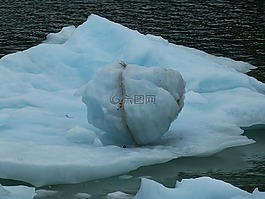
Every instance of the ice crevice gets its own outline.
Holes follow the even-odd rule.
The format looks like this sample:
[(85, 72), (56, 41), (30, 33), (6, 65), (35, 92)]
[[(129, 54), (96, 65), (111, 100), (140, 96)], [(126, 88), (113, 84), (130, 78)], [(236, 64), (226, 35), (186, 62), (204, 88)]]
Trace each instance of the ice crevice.
[[(127, 116), (125, 108), (125, 100), (127, 97), (125, 85), (124, 80), (124, 70), (126, 70), (126, 68), (127, 64), (121, 61), (120, 60), (120, 64), (122, 68), (120, 75), (120, 79), (119, 77), (120, 82), (120, 86), (121, 100), (118, 104), (118, 106), (117, 111), (121, 111), (122, 113), (121, 112), (122, 123), (127, 131), (132, 140), (134, 141), (136, 145), (140, 146), (140, 145), (136, 140), (132, 132), (131, 131), (127, 121)], [(125, 144), (124, 147), (127, 147)]]

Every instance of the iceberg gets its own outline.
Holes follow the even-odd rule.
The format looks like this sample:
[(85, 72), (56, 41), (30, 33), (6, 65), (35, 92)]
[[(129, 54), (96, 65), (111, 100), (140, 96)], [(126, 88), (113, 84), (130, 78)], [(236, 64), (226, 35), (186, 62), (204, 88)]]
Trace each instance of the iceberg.
[[(244, 74), (255, 67), (247, 63), (226, 58), (213, 56), (198, 50), (170, 43), (160, 37), (145, 35), (96, 15), (92, 15), (80, 26), (63, 29), (60, 33), (48, 35), (46, 41), (25, 51), (7, 55), (0, 59), (0, 178), (24, 181), (38, 187), (43, 185), (69, 183), (75, 183), (98, 179), (124, 174), (142, 166), (162, 163), (176, 158), (188, 156), (207, 156), (227, 148), (256, 142), (242, 135), (244, 131), (239, 127), (247, 127), (257, 124), (265, 124), (265, 84)], [(106, 66), (120, 60), (129, 65), (134, 65), (144, 68), (159, 68), (176, 70), (181, 74), (186, 84), (185, 105), (177, 119), (173, 121), (165, 133), (153, 143), (138, 147), (132, 145), (123, 149), (124, 138), (108, 133), (104, 127), (87, 122), (87, 107), (75, 93), (81, 86), (90, 81), (95, 74)], [(105, 72), (102, 79), (109, 79)], [(103, 94), (98, 90), (99, 96)], [(148, 117), (144, 122), (148, 123)]]
[(177, 181), (175, 188), (167, 188), (160, 184), (152, 180), (147, 179), (143, 178), (141, 182), (141, 186), (139, 190), (134, 199), (148, 199), (150, 198), (155, 199), (159, 199), (163, 198), (172, 199), (178, 198), (179, 199), (210, 199), (214, 198), (219, 199), (261, 199), (265, 197), (265, 192), (259, 192), (257, 188), (254, 190), (252, 194), (249, 193), (220, 180), (213, 179), (209, 177), (199, 177), (201, 178), (189, 179), (183, 179), (181, 182)]

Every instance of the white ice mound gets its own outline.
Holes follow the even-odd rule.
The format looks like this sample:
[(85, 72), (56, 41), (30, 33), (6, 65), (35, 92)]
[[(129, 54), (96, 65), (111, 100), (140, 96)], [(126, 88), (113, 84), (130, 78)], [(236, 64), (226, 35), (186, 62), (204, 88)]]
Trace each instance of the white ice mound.
[(147, 68), (135, 65), (127, 64), (120, 62), (114, 62), (114, 63), (100, 69), (87, 84), (80, 89), (76, 94), (82, 95), (82, 99), (87, 107), (87, 118), (89, 123), (106, 132), (112, 134), (117, 137), (124, 136), (131, 138), (136, 144), (147, 144), (155, 141), (168, 131), (171, 123), (177, 117), (184, 105), (184, 101), (185, 83), (180, 73), (172, 69), (167, 69), (156, 67)]
[(201, 177), (194, 179), (185, 179), (180, 182), (178, 180), (175, 188), (167, 188), (160, 184), (154, 181), (147, 179), (142, 178), (140, 189), (136, 195), (134, 199), (165, 199), (163, 198), (170, 199), (214, 199), (212, 198), (219, 199), (265, 199), (265, 192), (259, 192), (257, 187), (252, 194), (249, 193), (220, 180), (213, 179), (209, 177)]
[(61, 31), (57, 33), (51, 33), (46, 36), (46, 41), (45, 39), (44, 43), (55, 44), (62, 44), (66, 42), (71, 36), (75, 30), (75, 26), (71, 25), (73, 26), (63, 27)]
[(103, 146), (103, 145), (99, 139), (98, 139), (96, 134), (92, 130), (78, 126), (73, 127), (75, 128), (70, 129), (67, 133), (67, 138), (69, 142), (79, 144), (90, 145), (99, 146)]

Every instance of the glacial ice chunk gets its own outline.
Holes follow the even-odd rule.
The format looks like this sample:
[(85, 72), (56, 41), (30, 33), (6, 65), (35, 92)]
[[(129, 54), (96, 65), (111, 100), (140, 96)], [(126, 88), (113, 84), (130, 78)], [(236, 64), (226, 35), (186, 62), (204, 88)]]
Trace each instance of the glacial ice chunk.
[(252, 194), (233, 186), (230, 184), (223, 181), (214, 179), (209, 177), (202, 177), (194, 179), (183, 179), (181, 182), (177, 181), (175, 188), (168, 188), (152, 180), (147, 179), (143, 178), (141, 182), (141, 186), (139, 190), (134, 199), (159, 199), (163, 198), (170, 199), (212, 199), (212, 198), (219, 199), (259, 199), (264, 198), (265, 192), (260, 192), (256, 188)]
[(175, 70), (155, 67), (147, 68), (135, 65), (126, 64), (122, 62), (116, 62), (99, 70), (90, 81), (76, 93), (82, 96), (82, 101), (87, 105), (87, 118), (89, 123), (109, 133), (119, 136), (126, 136), (138, 144), (147, 144), (155, 141), (168, 131), (171, 124), (177, 117), (184, 105), (185, 83), (180, 73)]
[[(214, 56), (198, 50), (166, 42), (154, 37), (147, 36), (101, 17), (92, 14), (85, 23), (72, 29), (72, 34), (61, 45), (60, 38), (54, 38), (53, 43), (43, 43), (24, 51), (8, 55), (0, 59), (0, 178), (11, 179), (28, 182), (36, 186), (55, 184), (75, 183), (125, 174), (142, 166), (161, 163), (181, 157), (211, 155), (226, 148), (254, 143), (254, 141), (241, 134), (245, 132), (239, 127), (246, 127), (257, 124), (265, 124), (265, 84), (242, 73), (247, 71), (254, 67), (247, 63)], [(185, 105), (177, 119), (173, 121), (169, 129), (155, 144), (135, 147), (122, 148), (123, 144), (131, 140), (125, 135), (121, 135), (117, 132), (105, 132), (87, 123), (86, 108), (79, 98), (72, 95), (78, 88), (93, 77), (96, 71), (116, 60), (122, 60), (126, 63), (130, 63), (147, 68), (153, 67), (170, 68), (180, 72), (186, 83)], [(102, 74), (101, 80), (108, 81), (111, 71)], [(104, 146), (99, 147), (100, 143), (94, 143), (95, 139), (102, 142)], [(102, 93), (100, 89), (94, 89), (94, 92)], [(106, 101), (110, 107), (109, 97)], [(156, 105), (159, 98), (155, 97)], [(106, 89), (105, 92), (113, 93)], [(116, 133), (119, 139), (115, 138)]]

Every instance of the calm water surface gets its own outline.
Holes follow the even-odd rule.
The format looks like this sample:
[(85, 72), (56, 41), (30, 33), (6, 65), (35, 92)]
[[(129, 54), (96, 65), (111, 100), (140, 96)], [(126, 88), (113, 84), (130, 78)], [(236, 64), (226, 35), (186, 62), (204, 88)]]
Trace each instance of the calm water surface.
[[(265, 0), (244, 0), (240, 1), (218, 0), (214, 1), (206, 0), (170, 0), (166, 1), (148, 0), (73, 0), (1, 0), (0, 7), (0, 56), (26, 49), (42, 42), (50, 32), (58, 32), (62, 27), (70, 25), (81, 25), (91, 13), (97, 14), (145, 34), (160, 35), (174, 43), (199, 49), (215, 55), (228, 57), (238, 60), (247, 61), (259, 68), (249, 74), (265, 82)], [(112, 191), (120, 190), (134, 194), (139, 187), (140, 182), (139, 177), (144, 176), (150, 176), (168, 186), (174, 186), (175, 180), (206, 175), (224, 180), (251, 192), (256, 186), (265, 192), (265, 130), (252, 130), (247, 132), (248, 136), (258, 140), (257, 144), (226, 150), (209, 158), (183, 158), (164, 164), (141, 168), (128, 174), (130, 176), (115, 177), (94, 182), (90, 182), (73, 185), (58, 185), (43, 188), (51, 190), (59, 190), (60, 192), (51, 198), (72, 198), (76, 192), (86, 192), (91, 194), (93, 198), (104, 198), (106, 194)], [(1, 181), (7, 184), (11, 182)], [(40, 198), (49, 198), (44, 196)]]

